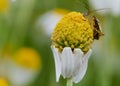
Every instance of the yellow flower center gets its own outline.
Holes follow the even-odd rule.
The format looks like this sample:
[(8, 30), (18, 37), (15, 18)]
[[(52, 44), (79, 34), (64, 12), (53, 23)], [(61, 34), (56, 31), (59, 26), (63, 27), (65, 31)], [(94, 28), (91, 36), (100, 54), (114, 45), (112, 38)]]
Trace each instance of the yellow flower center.
[(54, 30), (51, 38), (52, 40), (52, 45), (53, 45), (59, 49), (61, 52), (63, 48), (66, 47), (71, 47), (73, 51), (75, 49), (73, 48), (78, 48), (82, 49), (83, 52), (87, 52), (90, 49), (93, 42), (93, 31), (91, 26), (88, 20), (89, 19), (87, 19), (79, 12), (71, 12), (66, 15), (59, 21)]
[(8, 81), (6, 79), (2, 78), (0, 78), (0, 86), (9, 86), (8, 83)]

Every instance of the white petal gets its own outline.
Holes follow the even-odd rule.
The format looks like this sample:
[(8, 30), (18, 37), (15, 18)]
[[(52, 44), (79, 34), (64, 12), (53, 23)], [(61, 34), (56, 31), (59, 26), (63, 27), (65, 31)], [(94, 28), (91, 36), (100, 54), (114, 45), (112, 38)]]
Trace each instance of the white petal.
[(82, 64), (82, 60), (83, 52), (82, 53), (81, 49), (75, 49), (74, 52), (74, 70), (72, 76), (75, 77), (78, 75), (80, 69)]
[(62, 74), (64, 78), (70, 78), (72, 76), (73, 70), (73, 55), (72, 51), (70, 47), (65, 47), (63, 50), (61, 57), (61, 62)]
[(82, 57), (83, 58), (79, 60), (81, 60), (79, 64), (81, 65), (77, 65), (81, 68), (75, 70), (79, 71), (76, 73), (76, 76), (73, 76), (73, 79), (74, 83), (78, 83), (80, 80), (81, 82), (81, 80), (84, 76), (86, 72), (87, 68), (88, 60), (91, 54), (92, 50), (90, 50)]
[(58, 82), (61, 74), (61, 66), (59, 54), (58, 49), (57, 49), (53, 46), (51, 46), (53, 52), (55, 63), (56, 75), (56, 82)]

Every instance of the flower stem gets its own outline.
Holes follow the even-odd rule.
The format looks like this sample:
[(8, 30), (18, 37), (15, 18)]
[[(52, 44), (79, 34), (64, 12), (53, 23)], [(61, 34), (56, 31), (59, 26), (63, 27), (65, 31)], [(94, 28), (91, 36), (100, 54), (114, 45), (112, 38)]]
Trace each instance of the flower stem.
[(67, 86), (73, 86), (72, 80), (73, 79), (69, 78), (67, 80)]

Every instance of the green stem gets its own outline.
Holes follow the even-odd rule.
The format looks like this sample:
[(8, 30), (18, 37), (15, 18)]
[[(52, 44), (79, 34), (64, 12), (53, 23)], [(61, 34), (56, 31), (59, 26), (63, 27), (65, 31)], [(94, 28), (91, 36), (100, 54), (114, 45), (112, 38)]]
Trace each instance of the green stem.
[(67, 80), (67, 86), (73, 86), (72, 80), (73, 79), (69, 78)]

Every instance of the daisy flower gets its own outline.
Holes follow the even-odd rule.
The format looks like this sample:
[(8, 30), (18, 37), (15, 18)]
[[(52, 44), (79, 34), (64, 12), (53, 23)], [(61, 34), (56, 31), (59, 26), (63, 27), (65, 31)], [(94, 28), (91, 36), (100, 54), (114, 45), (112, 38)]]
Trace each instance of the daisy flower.
[(38, 74), (38, 73), (41, 68), (41, 59), (39, 55), (34, 49), (30, 48), (22, 48), (17, 51), (16, 52), (13, 56), (13, 59), (10, 59), (9, 62), (9, 67), (8, 65), (9, 69), (9, 72), (8, 77), (10, 81), (13, 86), (26, 86), (26, 85), (34, 80)]
[(56, 74), (56, 81), (58, 82), (61, 74), (64, 77), (62, 78), (67, 78), (67, 86), (72, 86), (72, 82), (77, 83), (83, 78), (86, 72), (88, 63), (88, 60), (90, 56), (92, 51), (93, 35), (93, 31), (91, 26), (87, 18), (86, 18), (79, 12), (71, 12), (67, 14), (58, 22), (58, 23), (55, 28), (52, 34), (51, 41), (52, 39), (52, 43), (51, 47), (53, 52), (55, 62)]

